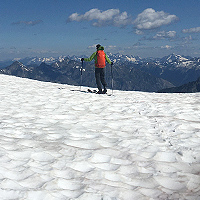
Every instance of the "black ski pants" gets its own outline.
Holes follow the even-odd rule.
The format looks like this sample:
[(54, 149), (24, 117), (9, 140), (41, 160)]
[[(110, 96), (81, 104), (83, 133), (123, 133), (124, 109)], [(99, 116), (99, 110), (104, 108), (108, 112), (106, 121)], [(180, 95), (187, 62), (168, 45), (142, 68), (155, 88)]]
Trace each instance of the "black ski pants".
[(102, 88), (102, 84), (105, 90), (107, 85), (107, 84), (105, 80), (105, 68), (95, 68), (95, 75), (97, 87), (101, 92)]

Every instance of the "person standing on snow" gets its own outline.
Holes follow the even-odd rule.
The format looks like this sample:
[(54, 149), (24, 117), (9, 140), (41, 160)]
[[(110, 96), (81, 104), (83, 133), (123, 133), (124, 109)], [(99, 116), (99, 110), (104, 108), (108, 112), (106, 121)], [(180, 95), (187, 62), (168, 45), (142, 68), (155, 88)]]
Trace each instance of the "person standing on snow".
[[(104, 47), (99, 44), (96, 46), (97, 51), (93, 53), (90, 57), (91, 58), (82, 58), (81, 61), (91, 62), (94, 58), (95, 62), (95, 74), (96, 82), (98, 90), (97, 94), (104, 94), (108, 91), (107, 90), (106, 88), (107, 84), (105, 80), (105, 71), (106, 61), (110, 64), (112, 65), (113, 64), (107, 56), (105, 52), (104, 51)], [(102, 90), (102, 84), (104, 88), (103, 92)]]

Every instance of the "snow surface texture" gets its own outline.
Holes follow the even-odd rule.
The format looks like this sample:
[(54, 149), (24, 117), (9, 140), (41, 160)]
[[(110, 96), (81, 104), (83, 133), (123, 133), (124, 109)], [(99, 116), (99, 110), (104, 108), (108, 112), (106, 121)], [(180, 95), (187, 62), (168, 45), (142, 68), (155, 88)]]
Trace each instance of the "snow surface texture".
[[(4, 75), (0, 75), (0, 182), (0, 199), (11, 200), (120, 200), (159, 200), (165, 199), (182, 200), (200, 200), (200, 93), (192, 94), (161, 94), (140, 92), (114, 91), (114, 96), (99, 95), (77, 91), (79, 87), (37, 81)], [(85, 92), (88, 88), (81, 87)]]

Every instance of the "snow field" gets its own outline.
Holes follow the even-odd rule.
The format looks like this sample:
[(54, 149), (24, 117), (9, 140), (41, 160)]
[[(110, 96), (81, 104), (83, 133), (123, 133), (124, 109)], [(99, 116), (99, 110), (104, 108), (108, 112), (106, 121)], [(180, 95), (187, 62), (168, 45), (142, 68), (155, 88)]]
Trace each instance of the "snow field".
[[(132, 200), (136, 199), (147, 200), (173, 199), (182, 200), (200, 200), (200, 94), (163, 94), (123, 91), (114, 91), (114, 96), (88, 94), (78, 91), (79, 87), (37, 81), (4, 75), (0, 75), (0, 187), (0, 199), (5, 200), (91, 200)], [(88, 88), (81, 87), (85, 92)]]

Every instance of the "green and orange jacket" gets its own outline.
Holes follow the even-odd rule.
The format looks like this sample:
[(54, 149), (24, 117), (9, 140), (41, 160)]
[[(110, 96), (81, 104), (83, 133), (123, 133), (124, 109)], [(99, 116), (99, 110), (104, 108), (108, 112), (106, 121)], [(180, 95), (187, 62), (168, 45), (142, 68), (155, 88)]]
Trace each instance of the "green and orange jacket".
[[(95, 52), (89, 57), (91, 58), (84, 58), (84, 61), (89, 62), (93, 60), (94, 58), (95, 62), (95, 68), (98, 68), (96, 67), (97, 61), (97, 52)], [(106, 60), (110, 65), (111, 63), (111, 62), (109, 58), (107, 56), (105, 52), (104, 51)], [(100, 46), (97, 51), (100, 50), (104, 50), (104, 47), (102, 46)]]

